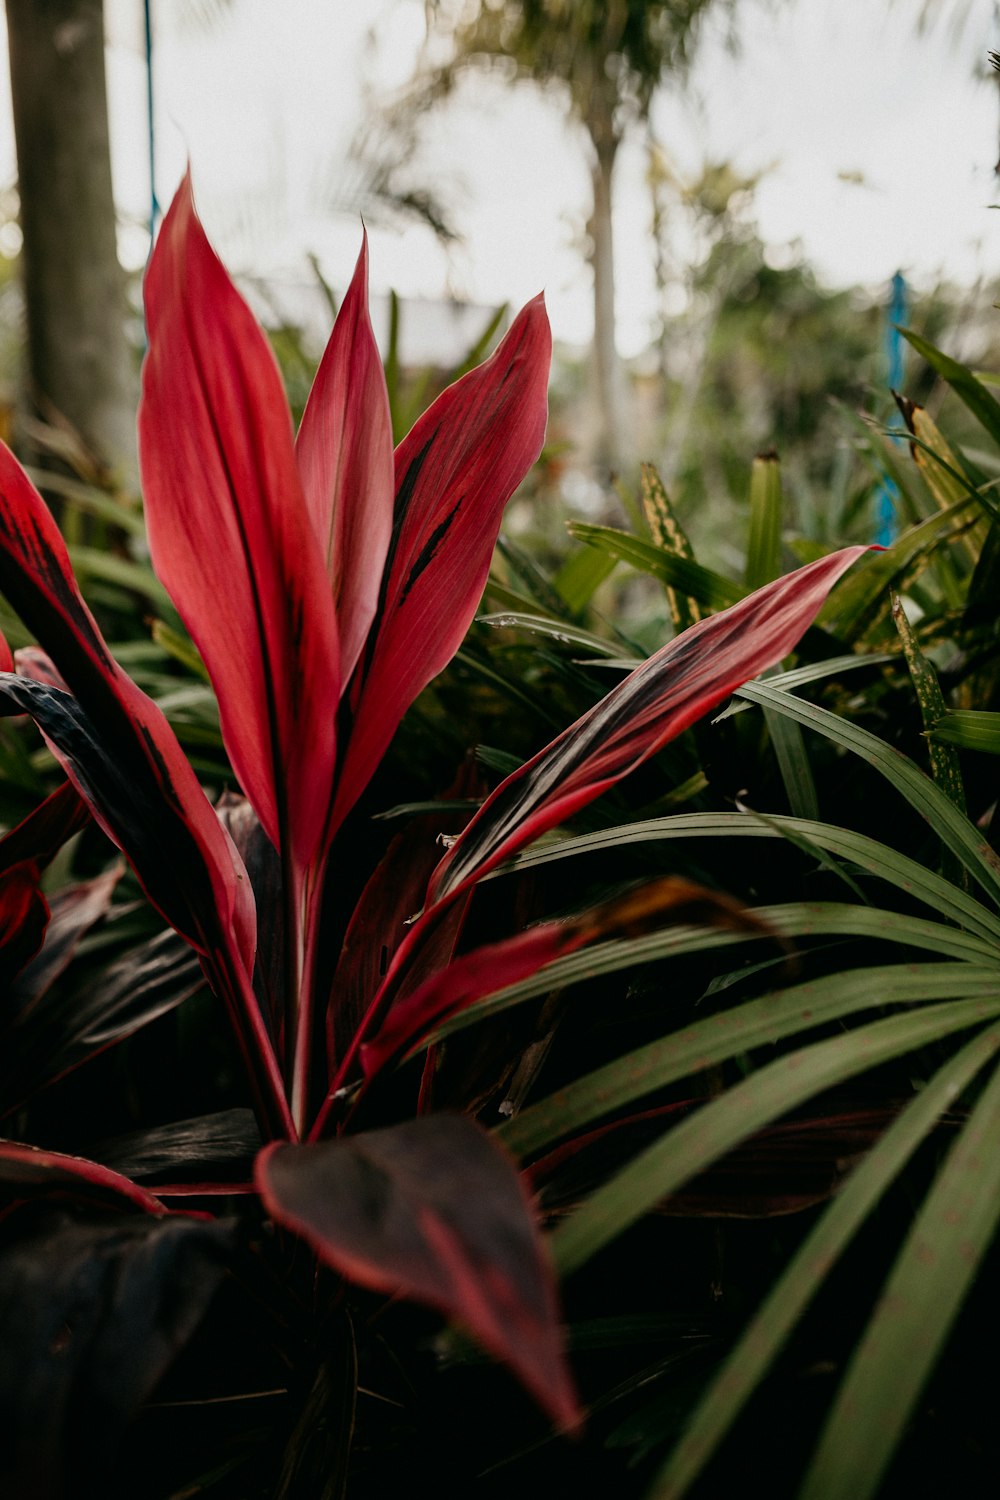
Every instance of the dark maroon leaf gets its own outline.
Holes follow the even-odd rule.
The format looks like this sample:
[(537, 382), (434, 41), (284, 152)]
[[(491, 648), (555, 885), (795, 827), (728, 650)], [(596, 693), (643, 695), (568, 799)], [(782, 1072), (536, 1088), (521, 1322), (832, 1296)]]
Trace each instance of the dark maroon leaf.
[[(8, 1217), (0, 1230), (0, 1421), (0, 1491), (7, 1500), (57, 1500), (108, 1494), (107, 1481), (125, 1428), (198, 1325), (224, 1273), (230, 1235), (225, 1227), (184, 1217), (79, 1216), (48, 1206), (32, 1206)], [(145, 1492), (145, 1478), (135, 1475), (135, 1496)]]
[(155, 1196), (120, 1174), (87, 1158), (44, 1149), (19, 1141), (0, 1139), (0, 1183), (5, 1184), (10, 1198), (17, 1199), (41, 1193), (47, 1195), (55, 1191), (74, 1197), (107, 1201), (119, 1208), (129, 1205), (156, 1216), (167, 1211)]
[(30, 861), (11, 866), (0, 874), (0, 978), (8, 985), (38, 951), (42, 944), (49, 915), (49, 908), (39, 886), (37, 867)]
[(90, 815), (76, 788), (68, 780), (47, 798), (14, 828), (0, 840), (0, 871), (30, 858), (40, 869), (45, 867), (68, 839), (83, 828), (90, 821)]
[[(176, 812), (120, 739), (101, 734), (76, 697), (46, 684), (8, 675), (0, 675), (0, 712), (29, 711), (57, 752), (90, 806), (99, 809), (102, 826), (127, 855), (152, 901), (181, 936), (202, 956), (211, 982), (225, 999), (263, 1118), (275, 1134), (294, 1135), (273, 1050), (243, 962), (248, 932), (244, 932), (239, 951), (233, 950), (232, 935), (220, 918), (215, 877), (195, 847), (189, 825)], [(253, 895), (235, 847), (199, 790), (206, 811), (229, 853), (231, 871), (238, 863), (244, 890), (239, 902), (248, 901), (253, 916)]]
[[(900, 1106), (894, 1104), (789, 1120), (757, 1133), (661, 1203), (657, 1211), (670, 1217), (765, 1218), (802, 1211), (828, 1199), (897, 1115)], [(608, 1124), (564, 1143), (531, 1165), (526, 1174), (538, 1195), (540, 1211), (549, 1216), (571, 1212), (605, 1180), (659, 1136), (671, 1122), (689, 1114), (705, 1101), (689, 1100), (645, 1111)]]
[(129, 951), (88, 984), (65, 995), (59, 990), (50, 991), (10, 1028), (0, 1052), (0, 1114), (7, 1114), (39, 1090), (184, 1002), (204, 984), (200, 962), (176, 932), (166, 931)]
[(271, 1216), (302, 1236), (322, 1259), (350, 1280), (375, 1290), (427, 1303), (463, 1325), (493, 1355), (508, 1364), (557, 1425), (569, 1427), (578, 1421), (578, 1409), (562, 1351), (553, 1280), (526, 1193), (513, 1163), (487, 1133), (463, 1116), (437, 1115), (315, 1146), (267, 1146), (258, 1159), (257, 1184)]
[(11, 988), (6, 1006), (0, 1016), (0, 1035), (15, 1018), (21, 1022), (71, 962), (79, 942), (86, 932), (104, 917), (110, 908), (115, 888), (124, 870), (120, 865), (90, 881), (58, 892), (50, 901), (50, 918), (41, 949), (22, 971)]
[[(423, 907), (428, 881), (440, 858), (439, 836), (459, 831), (465, 816), (442, 805), (442, 812), (414, 818), (393, 840), (366, 885), (352, 915), (339, 956), (327, 1012), (328, 1059), (331, 1076), (345, 1056), (382, 984), (384, 977), (415, 916)], [(467, 904), (457, 902), (444, 914), (398, 980), (393, 999), (400, 1000), (450, 960), (464, 920)], [(468, 797), (481, 791), (481, 775), (471, 758), (461, 769), (446, 798)]]
[(253, 1161), (262, 1144), (258, 1127), (251, 1110), (238, 1108), (226, 1110), (120, 1136), (91, 1146), (88, 1152), (94, 1159), (131, 1179), (150, 1182), (152, 1191), (159, 1192), (156, 1183), (189, 1180), (250, 1181), (253, 1173)]

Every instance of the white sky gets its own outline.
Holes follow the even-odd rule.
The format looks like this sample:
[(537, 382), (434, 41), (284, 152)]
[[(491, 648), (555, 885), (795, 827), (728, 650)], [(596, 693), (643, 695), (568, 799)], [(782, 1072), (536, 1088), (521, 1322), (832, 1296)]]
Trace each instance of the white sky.
[[(1000, 195), (992, 168), (998, 152), (998, 89), (974, 77), (988, 47), (1000, 47), (994, 0), (964, 0), (969, 19), (958, 39), (941, 26), (921, 37), (915, 24), (924, 0), (778, 0), (769, 8), (744, 0), (739, 9), (743, 47), (735, 59), (711, 36), (699, 55), (686, 99), (664, 93), (654, 109), (657, 131), (683, 169), (695, 170), (702, 158), (729, 159), (744, 174), (772, 167), (758, 191), (757, 210), (764, 238), (778, 247), (797, 241), (828, 282), (878, 285), (900, 268), (916, 281), (1000, 276), (1000, 215), (988, 208)], [(414, 0), (235, 0), (230, 16), (209, 29), (180, 24), (181, 0), (155, 0), (158, 188), (166, 202), (190, 154), (201, 213), (220, 251), (235, 270), (308, 278), (306, 253), (314, 251), (334, 285), (345, 285), (359, 244), (357, 223), (319, 211), (317, 184), (333, 178), (360, 120), (366, 86), (386, 90), (406, 79), (423, 35), (423, 4)], [(433, 124), (425, 159), (434, 182), (458, 185), (454, 214), (465, 236), (464, 247), (445, 255), (425, 229), (371, 229), (372, 289), (435, 297), (451, 292), (485, 304), (524, 301), (544, 285), (556, 336), (583, 343), (590, 330), (590, 289), (578, 248), (589, 193), (585, 157), (556, 106), (528, 90), (484, 86)], [(141, 0), (106, 0), (115, 186), (121, 209), (142, 223), (148, 203)], [(616, 193), (620, 344), (627, 355), (643, 347), (652, 322), (653, 290), (643, 152), (635, 145), (621, 158)], [(0, 104), (0, 181), (16, 175), (5, 69)], [(136, 264), (147, 246), (138, 227), (127, 245)], [(963, 8), (963, 0), (941, 0), (942, 12)]]

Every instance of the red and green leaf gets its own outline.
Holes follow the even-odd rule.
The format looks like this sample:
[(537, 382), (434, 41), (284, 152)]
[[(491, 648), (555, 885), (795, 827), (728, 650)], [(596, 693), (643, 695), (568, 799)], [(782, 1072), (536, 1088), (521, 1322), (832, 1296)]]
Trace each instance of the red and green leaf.
[(429, 897), (438, 901), (473, 881), (550, 828), (564, 821), (638, 766), (746, 681), (788, 655), (815, 617), (834, 583), (867, 548), (854, 546), (832, 554), (756, 591), (741, 602), (688, 628), (643, 663), (585, 715), (499, 785), (442, 860), (431, 883)]
[(633, 937), (651, 929), (687, 921), (757, 933), (767, 930), (733, 901), (702, 886), (673, 876), (645, 885), (621, 897), (588, 910), (569, 920), (541, 923), (500, 942), (480, 947), (460, 956), (409, 994), (394, 1000), (382, 1025), (360, 1050), (363, 1070), (367, 1079), (426, 1037), (432, 1029), (488, 993), (492, 994), (534, 974), (553, 960), (592, 943), (624, 935)]
[(438, 1115), (340, 1140), (305, 1146), (270, 1146), (261, 1153), (256, 1170), (258, 1188), (273, 1219), (300, 1234), (323, 1260), (351, 1281), (374, 1290), (423, 1302), (463, 1325), (491, 1353), (508, 1365), (559, 1427), (575, 1426), (579, 1412), (562, 1352), (553, 1280), (524, 1188), (513, 1163), (489, 1135), (464, 1116)]

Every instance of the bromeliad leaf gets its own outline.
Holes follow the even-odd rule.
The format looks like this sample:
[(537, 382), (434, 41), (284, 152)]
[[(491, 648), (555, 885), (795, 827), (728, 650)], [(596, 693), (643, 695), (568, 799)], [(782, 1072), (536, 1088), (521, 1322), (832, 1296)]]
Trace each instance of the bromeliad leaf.
[(579, 1420), (575, 1398), (561, 1349), (554, 1287), (524, 1188), (512, 1162), (490, 1136), (464, 1116), (438, 1115), (332, 1142), (301, 1146), (271, 1145), (260, 1154), (256, 1172), (258, 1187), (271, 1216), (303, 1237), (326, 1263), (354, 1282), (391, 1295), (401, 1294), (425, 1303), (464, 1325), (484, 1347), (507, 1364), (559, 1426), (570, 1427)]

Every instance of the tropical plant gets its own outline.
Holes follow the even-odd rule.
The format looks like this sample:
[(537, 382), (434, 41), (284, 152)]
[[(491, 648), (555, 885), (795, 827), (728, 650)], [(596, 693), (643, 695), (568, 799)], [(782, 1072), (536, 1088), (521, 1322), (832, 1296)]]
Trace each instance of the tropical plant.
[[(697, 810), (604, 825), (516, 857), (520, 874), (599, 856), (605, 871), (655, 844), (676, 868), (706, 870), (753, 904), (745, 914), (795, 944), (799, 974), (777, 988), (774, 963), (716, 963), (698, 1011), (527, 1107), (499, 1132), (515, 1153), (533, 1162), (544, 1209), (563, 1214), (567, 1188), (547, 1175), (575, 1158), (580, 1180), (601, 1183), (551, 1236), (570, 1300), (575, 1272), (653, 1208), (718, 1218), (786, 1215), (834, 1199), (783, 1240), (784, 1271), (752, 1277), (744, 1263), (730, 1272), (747, 1301), (738, 1318), (705, 1323), (697, 1379), (679, 1352), (645, 1371), (646, 1397), (609, 1431), (607, 1440), (632, 1449), (656, 1497), (718, 1493), (752, 1462), (765, 1461), (774, 1493), (854, 1497), (911, 1490), (939, 1465), (964, 1489), (980, 1484), (984, 1445), (970, 1431), (971, 1382), (956, 1381), (978, 1308), (989, 1307), (988, 1253), (1000, 1218), (1000, 1179), (989, 1143), (997, 1133), (1000, 863), (989, 833), (996, 799), (992, 762), (958, 761), (957, 747), (982, 755), (1000, 747), (1000, 684), (996, 673), (999, 407), (982, 380), (912, 333), (912, 346), (963, 401), (992, 446), (973, 457), (948, 441), (924, 407), (901, 400), (915, 459), (908, 472), (885, 443), (905, 526), (896, 542), (844, 580), (801, 645), (796, 669), (740, 689), (736, 699), (762, 708), (780, 780), (760, 760), (760, 730), (741, 728), (737, 811), (721, 807), (722, 778), (693, 777), (684, 795)], [(773, 576), (781, 565), (783, 510), (776, 458), (757, 459), (750, 488), (750, 547), (743, 579), (724, 577), (698, 565), (655, 472), (646, 470), (645, 497), (652, 539), (594, 526), (573, 528), (593, 548), (659, 579), (682, 642), (694, 624)], [(745, 933), (660, 933), (643, 940), (647, 960), (745, 944)], [(513, 1000), (485, 999), (441, 1029), (445, 1035)], [(708, 1174), (730, 1159), (727, 1195), (707, 1191)], [(521, 630), (559, 629), (537, 614), (502, 618)], [(692, 1114), (671, 1091), (684, 1080), (703, 1100)], [(761, 844), (775, 853), (744, 863), (738, 849)], [(571, 958), (547, 971), (548, 984), (572, 974)], [(601, 949), (587, 956), (593, 972), (615, 957)], [(802, 698), (818, 688), (839, 712)], [(953, 1358), (934, 1373), (950, 1341)]]
[[(554, 1291), (527, 1194), (511, 1158), (473, 1118), (478, 1096), (460, 1088), (440, 1112), (434, 1047), (417, 1073), (395, 1066), (482, 994), (527, 980), (562, 956), (618, 935), (627, 953), (642, 932), (692, 908), (727, 927), (744, 921), (731, 905), (690, 883), (670, 881), (482, 942), (466, 925), (478, 882), (527, 843), (578, 812), (757, 672), (785, 657), (860, 550), (846, 549), (774, 582), (669, 643), (496, 789), (442, 857), (424, 826), (395, 842), (357, 900), (351, 818), (409, 704), (458, 648), (481, 594), (504, 503), (542, 446), (550, 338), (541, 298), (525, 307), (492, 358), (443, 393), (393, 452), (385, 384), (367, 316), (364, 249), (294, 440), (272, 353), (200, 229), (186, 180), (165, 220), (145, 282), (149, 343), (138, 428), (151, 554), (214, 684), (224, 744), (243, 794), (212, 808), (162, 713), (115, 662), (75, 582), (64, 542), (38, 493), (7, 450), (0, 452), (0, 588), (35, 640), (0, 677), (3, 712), (33, 716), (69, 780), (4, 843), (6, 951), (26, 998), (11, 1019), (11, 1049), (27, 1038), (41, 1053), (31, 1074), (12, 1065), (0, 1166), (11, 1204), (3, 1225), (4, 1402), (26, 1440), (6, 1452), (8, 1493), (59, 1494), (107, 1474), (123, 1428), (200, 1322), (227, 1267), (265, 1313), (296, 1404), (278, 1485), (282, 1493), (342, 1493), (359, 1374), (343, 1282), (427, 1304), (460, 1323), (513, 1370), (555, 1423), (571, 1427), (579, 1413), (561, 1347)], [(188, 947), (225, 1014), (252, 1111), (169, 1122), (81, 1157), (81, 1113), (53, 1111), (46, 1087), (191, 995)], [(79, 823), (81, 798), (173, 933), (134, 951), (90, 989), (84, 1009), (31, 968), (64, 973), (66, 950), (110, 910), (112, 881), (52, 903), (45, 946), (29, 963), (47, 918), (38, 869)]]

